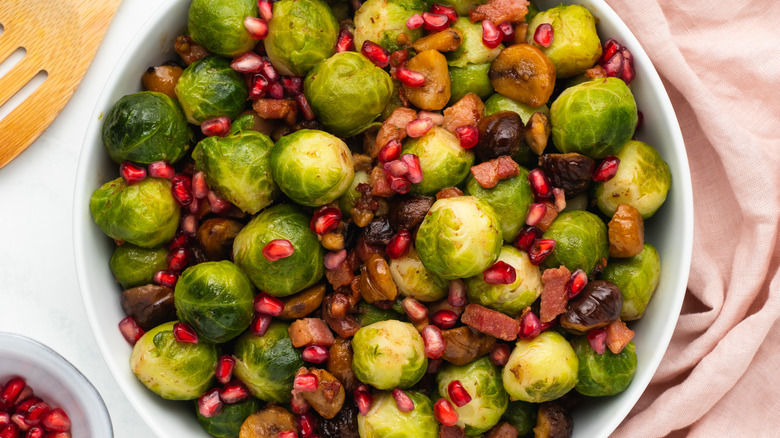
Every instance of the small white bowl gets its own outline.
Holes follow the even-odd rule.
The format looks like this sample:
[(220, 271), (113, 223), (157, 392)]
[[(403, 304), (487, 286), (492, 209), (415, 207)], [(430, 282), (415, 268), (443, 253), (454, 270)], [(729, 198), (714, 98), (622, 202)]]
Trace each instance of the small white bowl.
[(24, 378), (36, 395), (54, 407), (60, 407), (65, 411), (72, 423), (71, 430), (74, 438), (113, 438), (112, 424), (106, 407), (100, 395), (88, 380), (68, 361), (45, 345), (26, 337), (15, 334), (0, 332), (0, 384), (4, 384), (11, 378), (16, 376)]

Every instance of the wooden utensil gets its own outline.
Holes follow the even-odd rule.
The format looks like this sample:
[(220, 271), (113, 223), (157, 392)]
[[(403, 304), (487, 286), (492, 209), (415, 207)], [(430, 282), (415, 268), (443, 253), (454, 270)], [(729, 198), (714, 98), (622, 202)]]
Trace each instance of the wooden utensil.
[(0, 37), (0, 64), (21, 47), (26, 51), (25, 57), (0, 79), (0, 108), (38, 74), (44, 71), (47, 76), (41, 85), (0, 122), (0, 169), (20, 154), (44, 131), (61, 111), (80, 83), (96, 51), (121, 0), (0, 0), (0, 25), (4, 26)]

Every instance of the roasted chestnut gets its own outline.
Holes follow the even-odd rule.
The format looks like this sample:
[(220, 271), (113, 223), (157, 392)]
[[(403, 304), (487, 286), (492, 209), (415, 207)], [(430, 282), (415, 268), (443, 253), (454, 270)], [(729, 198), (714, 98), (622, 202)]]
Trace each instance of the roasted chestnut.
[(595, 168), (595, 161), (589, 157), (576, 153), (567, 153), (565, 154), (544, 154), (539, 157), (539, 166), (541, 166), (550, 180), (553, 186), (563, 189), (567, 197), (573, 197), (578, 195), (587, 191), (590, 185)]
[(436, 200), (432, 197), (409, 195), (408, 196), (396, 197), (391, 201), (388, 218), (391, 226), (397, 230), (403, 229), (410, 230), (419, 225), (424, 219), (426, 214)]
[(174, 303), (174, 290), (168, 287), (154, 284), (147, 285), (132, 288), (123, 291), (121, 295), (121, 305), (126, 314), (134, 319), (142, 329), (149, 330), (165, 322), (176, 320), (176, 311)]
[(524, 152), (527, 154), (527, 147), (524, 142), (524, 126), (521, 118), (516, 112), (510, 111), (501, 111), (491, 115), (481, 118), (478, 124), (479, 136), (479, 140), (474, 149), (477, 156), (483, 161), (487, 161), (504, 155), (515, 156)]
[(635, 208), (627, 204), (619, 204), (612, 218), (608, 224), (609, 248), (610, 256), (620, 258), (632, 257), (642, 252), (644, 245), (644, 224), (643, 219), (639, 211)]
[(442, 331), (442, 334), (446, 347), (442, 357), (445, 360), (456, 365), (465, 365), (489, 353), (497, 339), (472, 329), (466, 326), (456, 328)]
[(282, 299), (284, 306), (282, 313), (278, 316), (282, 319), (293, 320), (303, 318), (319, 308), (324, 298), (326, 289), (324, 284), (318, 284), (301, 292)]
[(560, 404), (556, 402), (547, 402), (539, 405), (536, 427), (533, 429), (535, 438), (567, 438), (571, 437), (573, 429), (573, 419), (567, 410)]
[(222, 218), (212, 218), (203, 222), (198, 229), (196, 236), (198, 241), (202, 247), (207, 259), (215, 261), (229, 259), (232, 253), (233, 243), (235, 237), (243, 227), (241, 223), (232, 219)]
[(566, 330), (576, 334), (583, 334), (591, 330), (603, 327), (619, 318), (623, 303), (623, 296), (616, 284), (603, 280), (596, 280), (588, 283), (579, 295), (568, 303), (566, 312), (560, 316), (560, 325)]

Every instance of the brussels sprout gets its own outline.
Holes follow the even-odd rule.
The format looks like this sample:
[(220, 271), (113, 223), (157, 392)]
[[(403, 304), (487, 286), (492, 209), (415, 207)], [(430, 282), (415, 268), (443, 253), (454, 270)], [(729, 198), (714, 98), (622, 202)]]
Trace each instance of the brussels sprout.
[(426, 372), (428, 361), (424, 353), (424, 347), (422, 337), (412, 324), (396, 320), (386, 320), (362, 327), (354, 336), (352, 340), (353, 357), (352, 368), (355, 375), (360, 381), (371, 385), (379, 389), (408, 388), (418, 382)]
[(362, 326), (366, 326), (377, 322), (389, 320), (396, 320), (401, 318), (402, 314), (392, 309), (381, 309), (375, 306), (362, 301), (358, 305), (358, 310), (355, 316), (358, 322)]
[(516, 113), (520, 116), (523, 123), (528, 123), (529, 119), (534, 113), (539, 112), (549, 115), (549, 109), (547, 105), (543, 105), (539, 107), (532, 107), (524, 103), (516, 101), (510, 98), (497, 93), (495, 93), (485, 101), (485, 117), (502, 111), (511, 111)]
[(126, 243), (121, 246), (116, 247), (111, 257), (109, 265), (113, 274), (124, 290), (152, 283), (154, 275), (157, 271), (167, 269), (167, 259), (168, 251), (164, 248), (151, 249), (141, 248), (131, 244)]
[(90, 210), (93, 218), (100, 229), (109, 237), (136, 245), (143, 248), (153, 248), (159, 246), (173, 238), (178, 228), (180, 216), (180, 208), (171, 194), (171, 183), (166, 179), (148, 178), (129, 186), (121, 177), (105, 184), (94, 192), (90, 201)]
[(339, 30), (339, 26), (329, 6), (321, 0), (281, 0), (274, 3), (273, 10), (273, 17), (268, 24), (269, 32), (264, 44), (269, 59), (282, 75), (299, 76), (305, 76), (315, 65), (331, 56), (334, 52)]
[(358, 134), (370, 127), (383, 111), (390, 101), (393, 90), (393, 83), (388, 73), (376, 66), (361, 54), (354, 52), (341, 52), (322, 62), (312, 69), (306, 77), (304, 84), (305, 95), (319, 121), (333, 133), (342, 137), (346, 137)]
[(530, 0), (527, 8), (528, 10), (527, 14), (526, 15), (525, 20), (527, 23), (531, 21), (536, 15), (540, 13), (540, 9), (539, 8), (533, 0)]
[(520, 437), (530, 434), (536, 423), (538, 407), (539, 405), (517, 400), (519, 401), (510, 401), (506, 410), (502, 418), (517, 429)]
[(413, 154), (418, 156), (423, 174), (422, 182), (412, 185), (411, 193), (432, 196), (442, 189), (459, 185), (467, 176), (470, 168), (474, 163), (474, 155), (472, 151), (463, 149), (457, 136), (442, 127), (436, 126), (420, 138), (409, 138), (404, 143), (402, 154)]
[(367, 184), (369, 183), (369, 175), (363, 171), (356, 171), (352, 182), (349, 187), (338, 200), (338, 205), (344, 216), (350, 215), (350, 210), (354, 207), (356, 202), (362, 195), (362, 193), (356, 190), (357, 186), (362, 183)]
[(229, 261), (199, 263), (186, 269), (176, 283), (174, 297), (178, 318), (191, 326), (197, 333), (201, 341), (216, 343), (226, 342), (234, 338), (249, 327), (253, 314), (253, 301), (254, 297), (252, 284), (246, 276), (236, 265)]
[[(528, 43), (536, 45), (550, 58), (556, 69), (557, 78), (564, 78), (583, 73), (598, 61), (602, 53), (602, 46), (596, 30), (596, 21), (592, 14), (585, 7), (578, 5), (560, 5), (539, 13), (529, 22), (527, 37)], [(533, 38), (537, 27), (545, 22), (552, 26), (554, 36), (550, 47), (545, 47), (535, 42)]]
[(226, 116), (232, 119), (239, 115), (245, 108), (248, 95), (248, 90), (246, 82), (241, 74), (231, 68), (229, 60), (216, 56), (210, 56), (193, 63), (184, 70), (175, 88), (176, 95), (189, 122), (198, 125), (207, 120), (222, 116)]
[(468, 12), (478, 6), (485, 3), (485, 0), (426, 0), (426, 4), (427, 4), (429, 8), (436, 3), (452, 7), (456, 10), (457, 14), (460, 16), (468, 17)]
[(285, 194), (298, 204), (317, 207), (327, 204), (339, 198), (350, 187), (354, 174), (354, 165), (351, 152), (345, 143), (337, 137), (322, 131), (303, 129), (281, 138), (271, 150), (270, 161), (274, 180)]
[(504, 241), (513, 242), (515, 238), (524, 225), (529, 205), (534, 203), (534, 196), (528, 179), (529, 171), (521, 167), (520, 174), (512, 178), (500, 181), (494, 188), (487, 189), (482, 187), (470, 173), (466, 186), (465, 193), (477, 197), (491, 206), (500, 219), (502, 234)]
[(480, 64), (491, 63), (498, 55), (505, 46), (501, 45), (491, 50), (485, 46), (482, 41), (482, 27), (480, 23), (471, 23), (468, 17), (461, 17), (451, 26), (462, 32), (462, 41), (456, 50), (446, 54), (449, 65), (455, 67), (465, 67), (469, 64)]
[(587, 211), (571, 211), (560, 214), (553, 222), (543, 235), (544, 239), (554, 239), (556, 243), (554, 250), (543, 262), (543, 268), (556, 268), (564, 264), (571, 272), (582, 268), (590, 277), (594, 268), (608, 257), (608, 246), (607, 227), (599, 217)]
[[(313, 231), (309, 227), (310, 218), (294, 206), (282, 204), (266, 209), (253, 218), (236, 236), (233, 246), (233, 255), (235, 263), (246, 273), (257, 288), (270, 294), (279, 297), (291, 295), (317, 283), (324, 274), (324, 250)], [(266, 244), (275, 239), (285, 239), (293, 244), (294, 252), (291, 256), (273, 261), (269, 261), (263, 256), (262, 251)]]
[(354, 36), (355, 46), (359, 51), (365, 41), (369, 40), (378, 44), (391, 52), (405, 48), (398, 41), (399, 36), (404, 32), (408, 37), (410, 43), (423, 35), (421, 27), (413, 30), (406, 27), (406, 22), (412, 15), (424, 13), (428, 9), (424, 0), (367, 0), (356, 12), (354, 18), (355, 29)]
[(457, 426), (465, 429), (466, 436), (479, 436), (497, 424), (508, 405), (508, 395), (503, 386), (501, 376), (501, 369), (493, 364), (487, 356), (483, 357), (465, 365), (459, 366), (447, 363), (436, 375), (436, 379), (439, 396), (451, 401), (448, 391), (448, 385), (453, 381), (458, 380), (463, 386), (472, 398), (470, 402), (461, 407), (453, 406), (458, 415)]
[(449, 70), (451, 85), (451, 93), (450, 104), (453, 104), (469, 93), (473, 93), (483, 99), (494, 93), (493, 87), (488, 76), (490, 68), (490, 63), (482, 64), (469, 64), (463, 67), (450, 67)]
[(624, 321), (629, 321), (641, 318), (659, 283), (661, 266), (659, 256), (656, 250), (652, 245), (645, 243), (641, 253), (633, 257), (621, 259), (612, 258), (604, 271), (602, 278), (615, 284), (621, 292), (624, 298), (620, 318)]
[(274, 145), (272, 140), (264, 134), (255, 131), (245, 130), (225, 137), (211, 136), (198, 143), (192, 154), (196, 169), (204, 172), (209, 187), (218, 191), (222, 196), (245, 212), (254, 214), (269, 205), (281, 193), (271, 175), (270, 154)]
[(136, 163), (145, 164), (163, 160), (173, 163), (177, 162), (188, 150), (193, 136), (181, 107), (177, 101), (159, 92), (144, 91), (122, 97), (114, 106), (106, 117), (102, 131), (103, 142), (111, 159), (116, 162), (131, 161)]
[(217, 361), (217, 350), (213, 344), (205, 343), (192, 344), (177, 341), (173, 333), (174, 321), (158, 326), (144, 334), (135, 344), (130, 359), (130, 366), (137, 378), (149, 389), (163, 398), (170, 400), (195, 400), (208, 389), (214, 377)]
[(671, 185), (671, 175), (668, 164), (664, 161), (656, 149), (649, 145), (640, 141), (632, 140), (625, 144), (615, 156), (620, 159), (617, 173), (613, 178), (606, 182), (595, 184), (595, 195), (598, 207), (605, 215), (612, 216), (619, 204), (628, 204), (637, 209), (644, 219), (651, 217), (664, 202)]
[(252, 50), (257, 42), (251, 36), (244, 25), (245, 17), (258, 17), (258, 3), (254, 0), (193, 0), (190, 6), (188, 16), (188, 30), (192, 40), (213, 53), (228, 57), (232, 57)]
[(391, 393), (387, 392), (382, 392), (375, 394), (370, 410), (364, 415), (357, 415), (359, 437), (364, 438), (439, 438), (439, 425), (433, 414), (433, 404), (429, 398), (421, 393), (413, 391), (405, 391), (414, 404), (414, 410), (405, 413), (400, 411)]
[(326, 2), (330, 7), (337, 22), (342, 22), (343, 20), (352, 19), (353, 17), (353, 11), (351, 6), (348, 1), (338, 0), (326, 0)]
[(513, 317), (532, 304), (540, 295), (542, 290), (541, 273), (538, 267), (531, 263), (527, 253), (519, 250), (510, 245), (504, 245), (497, 260), (505, 262), (515, 268), (517, 276), (516, 281), (510, 284), (490, 284), (485, 282), (481, 273), (465, 280), (467, 287), (467, 294), (471, 303), (476, 303), (502, 312)]
[(461, 196), (437, 200), (431, 208), (420, 226), (416, 237), (415, 244), (421, 260), (427, 269), (445, 279), (467, 278), (482, 272), (490, 266), (498, 259), (503, 241), (501, 237), (499, 218), (488, 204), (472, 196)]
[(195, 409), (199, 423), (204, 430), (210, 435), (219, 438), (234, 438), (238, 437), (241, 426), (246, 418), (261, 408), (261, 404), (259, 400), (251, 396), (248, 400), (236, 403), (224, 403), (221, 410), (217, 415), (210, 417), (205, 417), (200, 414), (197, 404)]
[(519, 340), (511, 354), (502, 374), (504, 387), (513, 399), (534, 403), (539, 403), (556, 399), (570, 391), (575, 385), (577, 381), (579, 364), (577, 355), (567, 340), (557, 332), (547, 330), (532, 340)]
[(443, 298), (448, 294), (449, 286), (449, 282), (441, 278), (427, 269), (423, 264), (416, 250), (412, 247), (404, 257), (390, 260), (390, 272), (395, 283), (401, 294), (423, 302), (429, 302), (436, 301)]
[(272, 322), (263, 336), (257, 336), (247, 331), (236, 339), (234, 346), (234, 356), (236, 360), (234, 371), (235, 376), (245, 383), (252, 394), (259, 399), (269, 402), (283, 403), (290, 400), (295, 375), (298, 369), (304, 365), (300, 352), (293, 347), (288, 332), (288, 325), (281, 322)]
[(634, 342), (630, 342), (619, 354), (614, 354), (608, 349), (602, 354), (597, 354), (590, 345), (586, 336), (579, 336), (572, 341), (579, 362), (578, 379), (574, 389), (581, 394), (593, 397), (615, 395), (625, 390), (633, 379), (637, 366), (637, 359)]
[(556, 148), (563, 153), (575, 152), (597, 159), (616, 154), (633, 136), (638, 119), (637, 107), (632, 92), (622, 80), (617, 78), (600, 78), (565, 89), (553, 103), (550, 112), (553, 142)]

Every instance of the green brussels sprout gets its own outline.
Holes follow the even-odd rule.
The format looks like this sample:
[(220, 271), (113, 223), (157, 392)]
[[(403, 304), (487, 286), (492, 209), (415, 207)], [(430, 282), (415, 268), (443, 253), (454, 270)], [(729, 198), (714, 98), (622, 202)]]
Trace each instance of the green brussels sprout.
[(612, 258), (604, 271), (602, 278), (615, 284), (621, 292), (624, 298), (620, 318), (624, 321), (629, 321), (641, 318), (659, 283), (661, 267), (660, 260), (657, 250), (651, 244), (645, 243), (642, 252), (635, 256), (628, 258)]
[(393, 89), (390, 96), (388, 103), (382, 111), (377, 121), (383, 121), (387, 119), (397, 108), (404, 106), (399, 94), (399, 90), (402, 86), (400, 82), (396, 80), (392, 80)]
[(177, 322), (173, 321), (162, 324), (145, 333), (134, 345), (130, 359), (130, 366), (137, 378), (149, 389), (163, 398), (170, 400), (195, 400), (208, 389), (214, 377), (217, 363), (217, 351), (215, 345), (207, 343), (187, 343), (177, 341), (173, 333), (173, 326)]
[(130, 161), (141, 164), (147, 164), (157, 161), (166, 161), (174, 163), (184, 156), (190, 145), (193, 135), (181, 106), (177, 101), (159, 92), (144, 91), (122, 97), (114, 106), (106, 117), (102, 131), (102, 140), (111, 159), (116, 162)]
[[(596, 28), (596, 21), (594, 17), (585, 7), (578, 5), (566, 5), (562, 4), (539, 13), (529, 22), (527, 37), (527, 43), (535, 45), (549, 57), (556, 69), (556, 77), (565, 78), (583, 73), (597, 62), (602, 54), (602, 46)], [(552, 25), (554, 36), (550, 47), (545, 47), (535, 42), (533, 37), (537, 27), (544, 23)]]
[(590, 278), (593, 268), (602, 263), (602, 259), (608, 258), (609, 250), (607, 227), (599, 217), (592, 213), (580, 210), (561, 213), (552, 223), (542, 236), (546, 239), (554, 239), (556, 243), (554, 251), (543, 261), (542, 268), (556, 268), (564, 264), (572, 273), (578, 269), (584, 270)]
[(469, 64), (480, 64), (491, 63), (498, 55), (505, 46), (501, 45), (493, 49), (489, 49), (482, 43), (482, 27), (480, 23), (472, 23), (467, 16), (458, 18), (452, 27), (462, 32), (462, 42), (455, 51), (449, 52), (446, 55), (449, 65), (453, 67), (465, 67)]
[(157, 271), (167, 269), (167, 259), (168, 251), (164, 248), (148, 249), (139, 247), (126, 243), (121, 246), (117, 246), (114, 251), (110, 260), (109, 266), (113, 274), (124, 290), (152, 283), (154, 275)]
[(468, 17), (468, 12), (476, 7), (485, 3), (485, 0), (426, 0), (426, 3), (429, 8), (436, 3), (452, 7), (456, 10), (457, 14), (460, 16)]
[(231, 261), (220, 261), (199, 263), (186, 269), (182, 274), (176, 284), (174, 294), (174, 300), (178, 318), (193, 327), (201, 341), (216, 343), (226, 342), (234, 338), (249, 327), (254, 313), (253, 304), (254, 295), (252, 284), (243, 272)]
[(423, 302), (430, 302), (439, 300), (447, 296), (449, 289), (449, 282), (441, 278), (427, 269), (423, 264), (417, 252), (414, 248), (410, 248), (409, 252), (402, 257), (395, 259), (391, 259), (389, 267), (393, 280), (401, 294)]
[(503, 381), (504, 387), (512, 399), (535, 403), (550, 401), (559, 398), (574, 388), (577, 381), (579, 364), (577, 355), (570, 344), (562, 335), (553, 331), (545, 331), (532, 340), (519, 340), (513, 350), (503, 371)]
[[(324, 274), (324, 251), (315, 234), (309, 227), (310, 218), (294, 206), (282, 204), (264, 210), (252, 219), (237, 235), (233, 244), (233, 255), (235, 263), (245, 272), (258, 289), (278, 297), (291, 295), (317, 283)], [(293, 244), (294, 252), (291, 256), (273, 261), (268, 261), (261, 252), (270, 241), (284, 238)]]
[(539, 8), (533, 0), (530, 0), (528, 5), (527, 7), (528, 11), (525, 17), (525, 20), (527, 23), (531, 21), (536, 15), (540, 13), (540, 9)]
[(451, 85), (451, 93), (450, 104), (453, 104), (469, 93), (473, 93), (483, 99), (494, 93), (493, 87), (488, 76), (491, 63), (485, 63), (483, 64), (469, 64), (463, 67), (450, 67), (449, 70)]
[(485, 101), (485, 117), (502, 111), (511, 111), (516, 113), (520, 116), (523, 123), (527, 123), (532, 115), (537, 112), (541, 112), (549, 116), (549, 109), (546, 104), (539, 107), (532, 107), (524, 103), (516, 101), (510, 98), (497, 93), (495, 93)]
[(406, 27), (407, 19), (416, 14), (421, 14), (429, 9), (423, 0), (367, 0), (356, 12), (354, 18), (355, 29), (354, 36), (355, 46), (359, 51), (365, 41), (369, 40), (378, 44), (391, 52), (405, 48), (397, 42), (399, 36), (404, 32), (411, 42), (422, 36), (422, 27), (412, 30)]
[(155, 248), (172, 239), (178, 229), (180, 216), (180, 208), (171, 194), (171, 184), (168, 179), (148, 178), (129, 186), (121, 177), (105, 184), (94, 192), (90, 201), (90, 210), (93, 218), (100, 229), (111, 238), (133, 244), (143, 248)]
[(393, 396), (388, 392), (382, 392), (375, 394), (370, 410), (364, 415), (357, 415), (358, 431), (360, 438), (439, 438), (439, 424), (433, 414), (433, 404), (429, 398), (420, 392), (410, 391), (405, 391), (414, 404), (414, 410), (404, 413), (399, 410)]
[(509, 179), (502, 180), (493, 188), (487, 189), (482, 187), (470, 173), (466, 184), (465, 193), (477, 197), (491, 206), (500, 219), (503, 241), (512, 242), (524, 225), (529, 205), (535, 202), (534, 197), (528, 178), (529, 172), (521, 166), (520, 174)]
[(508, 422), (517, 429), (520, 437), (531, 434), (532, 430), (536, 424), (537, 420), (538, 405), (533, 403), (526, 402), (517, 400), (519, 401), (510, 401), (502, 419)]
[(224, 137), (210, 136), (198, 143), (192, 154), (196, 169), (204, 172), (207, 183), (222, 196), (245, 212), (254, 214), (272, 203), (281, 192), (271, 176), (270, 153), (275, 143), (266, 135), (255, 131), (246, 130)]
[(467, 176), (471, 167), (474, 163), (474, 155), (472, 151), (463, 149), (457, 136), (440, 126), (435, 126), (420, 138), (408, 138), (403, 145), (402, 154), (413, 154), (418, 156), (423, 174), (423, 180), (419, 183), (413, 184), (411, 190), (412, 194), (431, 196), (443, 189), (459, 185)]
[(431, 208), (420, 226), (416, 237), (415, 244), (421, 260), (427, 269), (445, 279), (467, 278), (479, 274), (489, 267), (498, 259), (503, 241), (501, 237), (499, 218), (488, 204), (472, 196), (461, 196), (437, 200)]
[(458, 415), (457, 426), (465, 429), (466, 436), (479, 436), (486, 432), (498, 423), (507, 407), (509, 398), (502, 384), (501, 369), (492, 363), (486, 355), (468, 364), (460, 366), (447, 363), (437, 374), (436, 379), (439, 396), (450, 401), (448, 386), (452, 381), (458, 380), (463, 386), (472, 398), (470, 402), (461, 407), (453, 406)]
[(289, 198), (301, 205), (318, 207), (327, 204), (339, 198), (351, 185), (354, 175), (354, 165), (351, 152), (347, 146), (341, 139), (323, 131), (303, 129), (281, 138), (271, 150), (270, 161), (274, 181)]
[(598, 78), (591, 81), (570, 87), (563, 91), (553, 103), (550, 112), (553, 142), (556, 148), (563, 153), (575, 152), (597, 159), (616, 154), (633, 136), (638, 119), (637, 107), (632, 92), (622, 80), (617, 78)]
[(333, 55), (339, 31), (339, 26), (328, 4), (320, 0), (281, 0), (274, 3), (273, 8), (273, 17), (268, 24), (269, 32), (264, 44), (269, 59), (282, 75), (299, 76), (305, 76), (315, 65)]
[(188, 30), (192, 40), (213, 53), (228, 57), (232, 57), (252, 50), (257, 42), (252, 37), (244, 25), (245, 17), (258, 17), (258, 3), (254, 0), (193, 0), (190, 6), (188, 16)]
[(247, 331), (237, 338), (234, 345), (234, 356), (236, 360), (234, 373), (247, 387), (254, 396), (266, 402), (284, 403), (290, 400), (295, 375), (299, 368), (305, 365), (300, 352), (293, 347), (288, 332), (289, 325), (284, 323), (275, 321), (271, 323), (263, 336), (256, 336), (251, 331)]
[(371, 385), (378, 389), (387, 390), (395, 388), (408, 388), (418, 382), (423, 376), (427, 369), (428, 360), (424, 353), (424, 345), (421, 335), (412, 324), (396, 320), (386, 320), (365, 326), (358, 330), (352, 340), (353, 357), (352, 368), (355, 375), (360, 381)]
[(188, 66), (183, 72), (175, 88), (175, 93), (189, 122), (198, 125), (207, 120), (222, 116), (226, 116), (232, 119), (238, 116), (245, 108), (248, 95), (248, 90), (246, 82), (241, 74), (231, 68), (230, 61), (218, 56), (211, 56), (202, 59)]
[(320, 63), (309, 72), (304, 81), (304, 93), (318, 119), (328, 130), (341, 137), (348, 137), (361, 133), (371, 126), (381, 114), (390, 101), (393, 90), (393, 84), (389, 74), (375, 65), (361, 54), (356, 52), (341, 52)]
[(235, 438), (239, 437), (240, 428), (246, 418), (261, 408), (261, 403), (257, 398), (251, 397), (245, 401), (234, 403), (225, 403), (219, 413), (211, 417), (205, 417), (201, 415), (197, 406), (195, 410), (197, 415), (198, 421), (203, 429), (210, 435), (219, 438)]
[(364, 171), (357, 171), (354, 175), (352, 182), (349, 187), (338, 200), (339, 207), (343, 215), (348, 217), (352, 208), (354, 208), (357, 201), (363, 194), (356, 190), (357, 186), (362, 183), (368, 184), (370, 180), (368, 174)]
[(358, 312), (354, 315), (361, 326), (366, 326), (377, 322), (389, 320), (397, 320), (401, 318), (402, 314), (392, 309), (381, 309), (375, 306), (362, 301), (360, 301), (358, 305)]
[(608, 349), (602, 354), (595, 353), (586, 336), (577, 336), (572, 343), (579, 362), (578, 375), (578, 380), (575, 386), (575, 390), (584, 395), (594, 397), (614, 395), (623, 391), (628, 387), (634, 376), (637, 368), (637, 359), (634, 342), (630, 342), (619, 354), (614, 354)]
[(643, 142), (632, 140), (625, 144), (615, 156), (621, 160), (616, 175), (607, 182), (595, 184), (595, 195), (598, 207), (606, 216), (612, 216), (619, 204), (627, 204), (636, 208), (644, 219), (651, 217), (664, 202), (671, 185), (671, 175), (669, 167), (655, 148)]
[(509, 245), (504, 245), (501, 250), (498, 260), (505, 262), (515, 268), (517, 276), (516, 281), (510, 284), (490, 284), (485, 282), (481, 273), (465, 280), (469, 301), (497, 310), (513, 317), (532, 304), (540, 295), (542, 290), (541, 273), (538, 267), (531, 263), (527, 253)]

